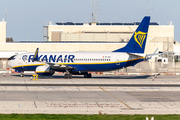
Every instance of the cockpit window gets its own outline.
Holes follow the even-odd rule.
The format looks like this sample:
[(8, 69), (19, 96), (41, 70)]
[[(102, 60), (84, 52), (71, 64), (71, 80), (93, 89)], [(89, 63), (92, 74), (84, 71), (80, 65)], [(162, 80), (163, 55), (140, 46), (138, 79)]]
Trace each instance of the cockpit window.
[(16, 55), (14, 55), (9, 58), (7, 59), (10, 60), (14, 60)]

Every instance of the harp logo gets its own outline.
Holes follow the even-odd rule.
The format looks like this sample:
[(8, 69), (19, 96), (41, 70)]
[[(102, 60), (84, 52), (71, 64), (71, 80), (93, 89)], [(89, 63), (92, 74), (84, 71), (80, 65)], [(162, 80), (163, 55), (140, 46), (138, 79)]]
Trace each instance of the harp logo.
[(25, 62), (28, 58), (28, 56), (27, 55), (23, 55), (22, 60)]
[(143, 43), (147, 35), (147, 33), (139, 31), (137, 32), (135, 32), (134, 38), (137, 43), (138, 43), (141, 48), (142, 48)]

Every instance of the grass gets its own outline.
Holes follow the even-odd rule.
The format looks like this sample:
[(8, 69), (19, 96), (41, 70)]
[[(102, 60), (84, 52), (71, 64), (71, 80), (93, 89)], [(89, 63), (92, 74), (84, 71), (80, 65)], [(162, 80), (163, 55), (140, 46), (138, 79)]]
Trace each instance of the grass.
[(0, 120), (146, 120), (146, 116), (150, 118), (148, 119), (150, 120), (151, 117), (154, 116), (154, 120), (180, 120), (180, 115), (73, 115), (55, 114), (0, 114)]

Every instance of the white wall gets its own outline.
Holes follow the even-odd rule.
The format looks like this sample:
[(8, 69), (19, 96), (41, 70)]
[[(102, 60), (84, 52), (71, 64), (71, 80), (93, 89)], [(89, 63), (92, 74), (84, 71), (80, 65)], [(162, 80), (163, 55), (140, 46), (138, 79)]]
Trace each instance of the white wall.
[(6, 22), (2, 21), (1, 23), (0, 21), (0, 43), (5, 43), (6, 41)]
[[(86, 37), (92, 41), (115, 41), (120, 41), (120, 38), (123, 38), (126, 42), (126, 39), (131, 37), (133, 32), (136, 30), (137, 26), (138, 25), (133, 25), (129, 26), (125, 25), (118, 25), (120, 26), (112, 25), (105, 26), (97, 25), (93, 26), (89, 25), (90, 26), (82, 25), (50, 25), (47, 27), (49, 41), (52, 41), (52, 32), (55, 31), (59, 31), (62, 33), (61, 38), (62, 41), (86, 41)], [(173, 42), (174, 40), (174, 25), (150, 25), (149, 28), (147, 40), (147, 43), (166, 42)], [(123, 33), (118, 33), (114, 34), (110, 33), (111, 34), (98, 33), (98, 34), (98, 38), (95, 38), (94, 36), (97, 35), (97, 33), (96, 33), (93, 35), (92, 35), (89, 33), (87, 34), (83, 32), (122, 32)], [(107, 39), (109, 35), (111, 35), (111, 39)], [(127, 34), (123, 34), (124, 31)], [(94, 39), (90, 38), (93, 36), (93, 38)]]

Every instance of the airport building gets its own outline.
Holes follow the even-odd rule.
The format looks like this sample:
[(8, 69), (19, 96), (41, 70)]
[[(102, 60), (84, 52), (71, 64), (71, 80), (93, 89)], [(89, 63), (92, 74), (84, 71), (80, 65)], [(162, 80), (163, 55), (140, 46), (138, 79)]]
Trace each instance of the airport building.
[[(15, 54), (26, 52), (35, 52), (36, 48), (39, 47), (41, 52), (60, 52), (64, 51), (66, 52), (89, 51), (112, 51), (122, 47), (126, 45), (135, 30), (139, 24), (139, 22), (127, 23), (82, 23), (64, 22), (66, 23), (57, 22), (54, 26), (50, 21), (48, 25), (43, 26), (44, 31), (43, 35), (44, 41), (22, 41), (6, 42), (6, 22), (2, 21), (0, 24), (0, 51), (1, 55), (0, 56), (1, 61), (0, 62), (0, 70), (7, 68), (7, 59), (11, 56)], [(150, 54), (154, 52), (158, 48), (158, 52), (167, 51), (173, 51), (180, 52), (180, 47), (179, 43), (174, 41), (174, 26), (171, 22), (167, 25), (160, 25), (155, 22), (151, 22), (149, 28), (148, 36), (147, 41), (145, 52), (146, 54)], [(156, 61), (153, 58), (152, 61)]]

